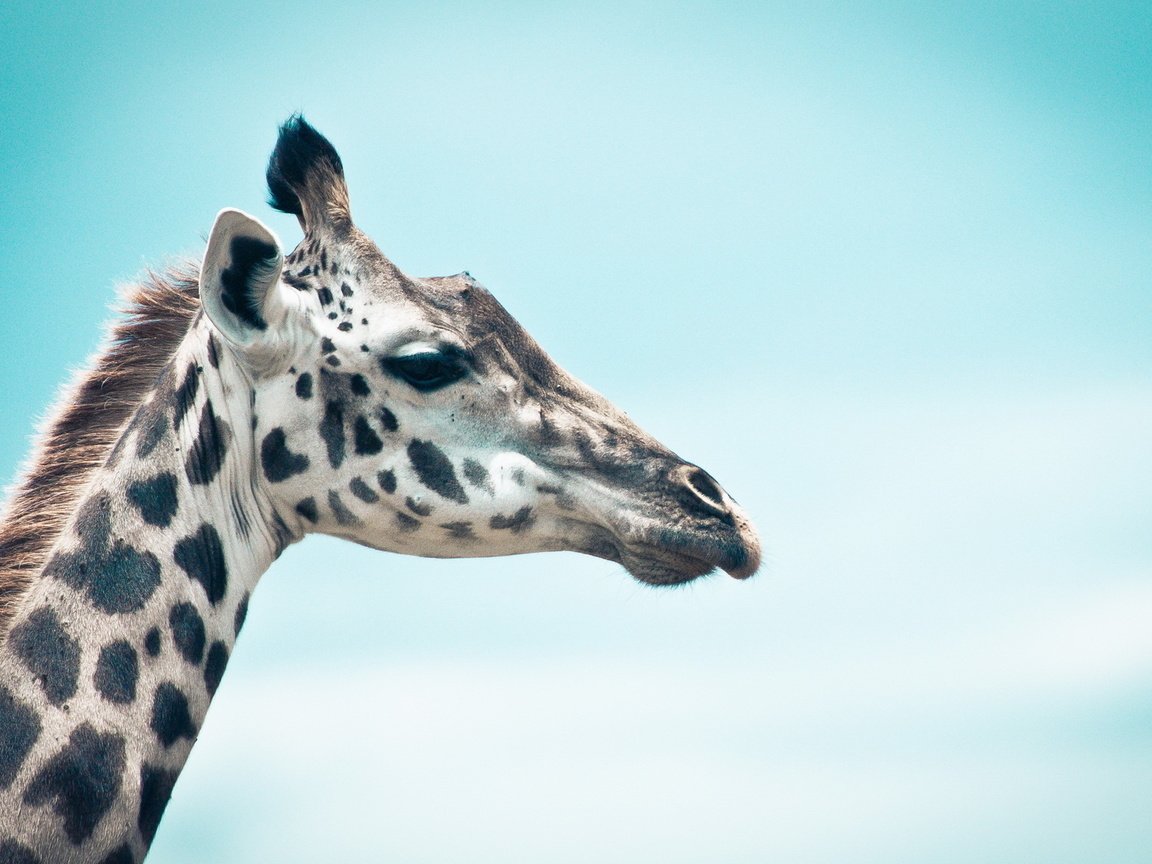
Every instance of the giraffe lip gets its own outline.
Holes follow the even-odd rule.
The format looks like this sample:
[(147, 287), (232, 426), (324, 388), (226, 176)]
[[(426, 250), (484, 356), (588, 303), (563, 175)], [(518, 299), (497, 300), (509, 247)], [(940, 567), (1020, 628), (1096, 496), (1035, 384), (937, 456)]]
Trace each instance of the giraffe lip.
[(749, 556), (748, 551), (743, 545), (727, 545), (721, 548), (710, 547), (706, 550), (674, 550), (666, 547), (645, 545), (626, 550), (622, 563), (634, 577), (649, 584), (660, 585), (682, 584), (721, 569), (736, 579), (746, 579), (754, 573), (758, 566), (758, 556)]
[(622, 546), (614, 543), (589, 553), (620, 563), (636, 580), (653, 585), (674, 585), (683, 584), (721, 569), (736, 579), (746, 579), (756, 571), (759, 563), (758, 553), (751, 554), (741, 545), (723, 549), (709, 548), (707, 552), (694, 550), (690, 551), (645, 543)]
[(620, 564), (637, 580), (651, 585), (671, 585), (682, 584), (708, 574), (719, 568), (734, 578), (743, 580), (753, 575), (759, 567), (760, 559), (759, 545), (755, 535), (745, 531), (731, 530), (719, 532), (686, 532), (673, 529), (657, 530), (652, 535), (627, 541), (598, 526), (586, 526), (588, 532), (579, 551)]
[(649, 532), (633, 548), (634, 554), (680, 570), (686, 575), (684, 581), (710, 571), (715, 568), (721, 569), (736, 579), (746, 579), (755, 573), (760, 563), (759, 540), (748, 526), (741, 513), (737, 513), (731, 524), (718, 525), (696, 528), (660, 528)]

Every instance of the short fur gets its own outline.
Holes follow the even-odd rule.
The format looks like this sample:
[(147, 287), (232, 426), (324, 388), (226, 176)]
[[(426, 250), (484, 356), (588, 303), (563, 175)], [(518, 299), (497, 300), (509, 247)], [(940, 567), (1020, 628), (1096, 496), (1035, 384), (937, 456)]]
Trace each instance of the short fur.
[(42, 426), (30, 461), (9, 496), (0, 519), (0, 636), (6, 631), (11, 618), (71, 514), (91, 474), (103, 464), (123, 428), (181, 342), (200, 307), (198, 268), (189, 262), (160, 275), (150, 271), (142, 282), (125, 290), (123, 316), (111, 327), (105, 346), (62, 393), (48, 421)]

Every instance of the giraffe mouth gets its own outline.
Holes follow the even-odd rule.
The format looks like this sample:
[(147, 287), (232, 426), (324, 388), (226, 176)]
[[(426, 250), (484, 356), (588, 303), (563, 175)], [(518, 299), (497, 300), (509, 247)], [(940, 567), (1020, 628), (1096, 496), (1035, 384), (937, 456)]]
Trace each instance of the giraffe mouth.
[(669, 530), (655, 532), (656, 536), (639, 542), (625, 543), (604, 529), (592, 531), (582, 551), (593, 556), (619, 563), (637, 580), (650, 585), (665, 586), (684, 584), (721, 569), (736, 579), (746, 579), (759, 568), (759, 549), (753, 537), (751, 542), (733, 531), (727, 537)]

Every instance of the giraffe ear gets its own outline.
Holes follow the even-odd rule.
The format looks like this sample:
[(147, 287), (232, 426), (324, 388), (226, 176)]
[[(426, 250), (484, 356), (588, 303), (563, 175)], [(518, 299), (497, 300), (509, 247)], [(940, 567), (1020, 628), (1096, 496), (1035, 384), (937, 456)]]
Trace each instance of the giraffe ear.
[(201, 302), (208, 317), (225, 338), (239, 348), (247, 348), (268, 340), (283, 319), (286, 307), (281, 297), (279, 278), (283, 264), (283, 257), (276, 236), (256, 219), (239, 210), (225, 209), (219, 213), (213, 226), (201, 269), (200, 282)]

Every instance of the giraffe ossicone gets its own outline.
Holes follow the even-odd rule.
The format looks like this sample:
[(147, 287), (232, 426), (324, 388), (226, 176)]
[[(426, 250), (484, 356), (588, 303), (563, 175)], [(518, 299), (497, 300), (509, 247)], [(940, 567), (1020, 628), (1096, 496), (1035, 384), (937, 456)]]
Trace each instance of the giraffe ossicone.
[(142, 861), (225, 668), (260, 576), (287, 545), (317, 531), (389, 551), (432, 557), (474, 557), (569, 549), (618, 562), (641, 582), (680, 584), (719, 568), (744, 579), (759, 567), (759, 543), (745, 514), (712, 477), (659, 444), (605, 399), (560, 368), (470, 274), (420, 279), (402, 274), (353, 223), (341, 159), (328, 141), (297, 115), (283, 125), (267, 171), (271, 205), (298, 216), (304, 239), (285, 257), (274, 234), (250, 214), (224, 209), (214, 223), (199, 273), (156, 277), (138, 287), (109, 346), (61, 403), (0, 523), (0, 861)]

